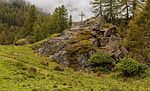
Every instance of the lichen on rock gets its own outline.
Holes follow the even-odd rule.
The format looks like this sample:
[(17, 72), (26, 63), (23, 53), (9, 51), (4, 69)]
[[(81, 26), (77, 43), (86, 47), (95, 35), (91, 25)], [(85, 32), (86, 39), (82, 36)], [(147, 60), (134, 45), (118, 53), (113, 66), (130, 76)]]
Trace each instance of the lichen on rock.
[(53, 59), (55, 60), (66, 67), (72, 67), (78, 69), (84, 69), (88, 64), (88, 60), (90, 57), (90, 56), (99, 52), (104, 52), (112, 54), (116, 59), (120, 57), (120, 56), (124, 54), (122, 50), (120, 49), (122, 48), (120, 44), (121, 43), (121, 39), (116, 33), (116, 28), (113, 26), (109, 28), (105, 29), (102, 29), (99, 23), (99, 18), (94, 17), (85, 21), (84, 22), (82, 25), (78, 25), (73, 27), (74, 28), (68, 29), (63, 31), (60, 36), (49, 40), (41, 44), (41, 46), (38, 50), (39, 53), (47, 55), (53, 55)]

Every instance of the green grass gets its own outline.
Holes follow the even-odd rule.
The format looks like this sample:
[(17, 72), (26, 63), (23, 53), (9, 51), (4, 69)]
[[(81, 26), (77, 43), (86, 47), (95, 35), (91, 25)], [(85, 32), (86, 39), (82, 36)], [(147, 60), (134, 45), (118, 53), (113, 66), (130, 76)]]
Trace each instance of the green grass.
[[(58, 64), (52, 61), (48, 58), (38, 54), (34, 53), (34, 52), (30, 47), (24, 46), (13, 46), (15, 47), (9, 46), (0, 46), (0, 91), (150, 91), (150, 77), (148, 76), (144, 78), (140, 79), (130, 78), (125, 78), (117, 77), (115, 73), (108, 74), (104, 74), (98, 77), (96, 74), (92, 74), (83, 72), (75, 72), (67, 67), (63, 72), (53, 70), (54, 67), (58, 66)], [(47, 62), (50, 64), (47, 66), (43, 65), (43, 62)], [(32, 71), (31, 68), (33, 68), (37, 69), (37, 72)]]
[(60, 33), (55, 33), (57, 34), (48, 35), (50, 36), (38, 42), (36, 42), (32, 44), (27, 45), (25, 45), (34, 49), (38, 49), (41, 45), (42, 43), (47, 41), (53, 38), (60, 36)]

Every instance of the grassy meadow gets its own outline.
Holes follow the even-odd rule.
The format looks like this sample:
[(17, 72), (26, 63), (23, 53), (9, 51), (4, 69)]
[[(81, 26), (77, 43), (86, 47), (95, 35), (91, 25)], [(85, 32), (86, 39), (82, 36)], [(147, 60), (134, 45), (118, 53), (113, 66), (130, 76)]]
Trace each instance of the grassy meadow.
[(76, 72), (71, 69), (67, 68), (66, 67), (64, 71), (58, 71), (53, 69), (58, 66), (58, 64), (50, 59), (50, 58), (42, 56), (43, 55), (36, 54), (36, 52), (32, 50), (29, 46), (0, 46), (0, 91), (150, 91), (150, 77), (148, 76), (139, 79), (135, 78), (125, 78), (117, 76), (117, 73), (103, 74), (98, 75), (95, 73), (92, 74), (87, 72)]

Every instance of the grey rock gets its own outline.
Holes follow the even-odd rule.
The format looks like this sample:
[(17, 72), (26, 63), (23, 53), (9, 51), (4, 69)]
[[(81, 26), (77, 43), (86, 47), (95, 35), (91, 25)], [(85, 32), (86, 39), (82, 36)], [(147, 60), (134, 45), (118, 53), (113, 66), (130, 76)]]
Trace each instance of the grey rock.
[(115, 34), (116, 32), (116, 27), (114, 26), (110, 28), (105, 31), (104, 34), (105, 37), (110, 37), (110, 36)]
[(76, 24), (73, 28), (64, 30), (59, 37), (54, 38), (42, 43), (41, 42), (41, 46), (38, 50), (39, 53), (44, 54), (48, 56), (53, 56), (52, 58), (65, 67), (72, 67), (78, 69), (84, 69), (88, 64), (88, 60), (90, 57), (90, 56), (99, 52), (105, 52), (114, 55), (114, 57), (119, 58), (125, 53), (126, 53), (126, 50), (124, 48), (120, 47), (121, 39), (120, 37), (115, 34), (115, 28), (114, 26), (110, 28), (106, 29), (103, 29), (106, 31), (101, 32), (101, 27), (99, 23), (99, 19), (95, 18), (92, 18), (85, 21), (84, 20), (84, 24), (80, 25)]
[(100, 42), (101, 46), (105, 46), (109, 41), (109, 37), (101, 37), (101, 38)]

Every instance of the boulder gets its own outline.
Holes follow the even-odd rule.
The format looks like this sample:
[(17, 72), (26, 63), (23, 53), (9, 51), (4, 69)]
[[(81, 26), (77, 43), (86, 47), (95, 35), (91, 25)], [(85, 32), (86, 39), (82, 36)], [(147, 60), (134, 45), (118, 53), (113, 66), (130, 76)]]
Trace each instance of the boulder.
[(122, 51), (122, 50), (126, 51), (124, 49), (120, 49), (121, 38), (116, 34), (115, 35), (115, 30), (116, 28), (114, 26), (110, 28), (104, 29), (106, 31), (102, 32), (101, 31), (101, 27), (99, 23), (99, 19), (95, 18), (92, 18), (87, 20), (81, 25), (76, 24), (73, 28), (64, 30), (61, 34), (61, 35), (55, 38), (53, 38), (45, 42), (41, 43), (41, 47), (38, 49), (38, 53), (44, 54), (48, 56), (52, 56), (52, 58), (65, 67), (71, 67), (79, 70), (80, 69), (84, 69), (88, 64), (88, 60), (90, 57), (90, 56), (99, 52), (103, 52), (110, 53), (115, 56), (114, 57), (118, 58), (123, 54)]

